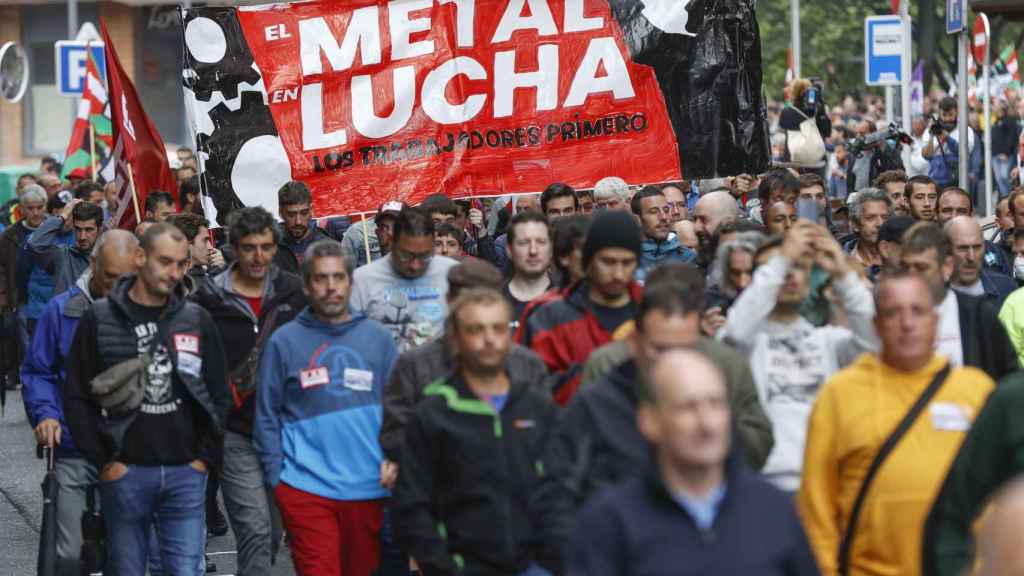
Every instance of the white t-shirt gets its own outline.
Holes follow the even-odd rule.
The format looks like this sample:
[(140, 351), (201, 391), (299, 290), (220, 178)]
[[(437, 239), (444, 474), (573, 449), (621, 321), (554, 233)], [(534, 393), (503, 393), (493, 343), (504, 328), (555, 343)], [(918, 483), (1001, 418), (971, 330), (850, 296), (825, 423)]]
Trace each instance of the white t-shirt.
[(939, 316), (939, 327), (934, 348), (938, 354), (945, 356), (949, 359), (953, 367), (963, 366), (963, 351), (959, 321), (959, 309), (956, 294), (953, 290), (948, 290), (944, 299), (937, 309)]
[(957, 291), (964, 294), (974, 296), (985, 296), (984, 287), (980, 279), (968, 286), (951, 285), (952, 288)]

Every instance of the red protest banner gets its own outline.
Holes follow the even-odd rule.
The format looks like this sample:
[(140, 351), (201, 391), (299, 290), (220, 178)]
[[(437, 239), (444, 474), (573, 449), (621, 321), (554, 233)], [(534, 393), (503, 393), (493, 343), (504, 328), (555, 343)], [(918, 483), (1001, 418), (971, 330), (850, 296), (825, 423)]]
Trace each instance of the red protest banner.
[(133, 229), (142, 218), (146, 197), (152, 191), (166, 191), (177, 197), (177, 183), (171, 172), (163, 141), (154, 125), (144, 111), (135, 89), (120, 63), (114, 45), (101, 18), (100, 26), (105, 48), (109, 100), (110, 104), (116, 180), (118, 188), (118, 206), (112, 220), (120, 228)]
[[(397, 2), (357, 0), (343, 3), (322, 1), (248, 8), (198, 8), (185, 16), (186, 86), (195, 128), (206, 157), (207, 181), (212, 187), (231, 190), (242, 204), (276, 208), (276, 189), (290, 178), (304, 181), (312, 190), (318, 215), (370, 211), (391, 198), (413, 203), (438, 191), (453, 197), (539, 191), (556, 180), (585, 188), (610, 175), (636, 183), (676, 180), (681, 176), (676, 136), (654, 67), (635, 63), (620, 25), (606, 0), (408, 0)], [(657, 18), (685, 32), (687, 2), (675, 2)]]

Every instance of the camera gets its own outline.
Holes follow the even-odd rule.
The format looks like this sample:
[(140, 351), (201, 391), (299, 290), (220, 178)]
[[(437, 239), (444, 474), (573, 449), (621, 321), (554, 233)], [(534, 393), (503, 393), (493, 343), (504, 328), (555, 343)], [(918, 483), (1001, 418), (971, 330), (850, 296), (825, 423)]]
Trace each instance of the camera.
[(809, 78), (811, 85), (806, 91), (803, 97), (804, 103), (803, 110), (810, 115), (814, 114), (823, 103), (824, 86), (820, 79), (816, 78)]
[(929, 117), (930, 122), (929, 131), (931, 135), (939, 137), (946, 133), (950, 133), (956, 128), (955, 124), (944, 123), (937, 115), (933, 113)]

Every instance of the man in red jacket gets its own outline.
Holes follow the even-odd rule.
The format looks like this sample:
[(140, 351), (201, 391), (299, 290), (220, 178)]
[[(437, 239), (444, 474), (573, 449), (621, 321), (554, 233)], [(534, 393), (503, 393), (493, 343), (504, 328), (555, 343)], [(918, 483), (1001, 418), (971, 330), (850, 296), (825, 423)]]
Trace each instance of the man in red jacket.
[(520, 343), (534, 350), (544, 361), (550, 372), (556, 375), (554, 395), (557, 402), (565, 406), (579, 387), (583, 364), (593, 350), (613, 340), (622, 339), (632, 331), (636, 304), (639, 300), (642, 290), (632, 279), (642, 251), (642, 237), (639, 225), (630, 213), (618, 211), (602, 211), (592, 222), (583, 246), (584, 279), (569, 288), (565, 298), (540, 306), (527, 320), (526, 326), (520, 329)]

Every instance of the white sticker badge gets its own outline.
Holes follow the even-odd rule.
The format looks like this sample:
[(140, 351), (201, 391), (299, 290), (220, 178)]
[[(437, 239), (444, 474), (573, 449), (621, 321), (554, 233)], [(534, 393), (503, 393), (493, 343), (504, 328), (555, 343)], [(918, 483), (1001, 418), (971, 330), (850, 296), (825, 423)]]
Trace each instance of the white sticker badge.
[(320, 367), (307, 370), (300, 371), (299, 378), (302, 389), (329, 384), (330, 380), (330, 375), (328, 369), (325, 367)]
[(177, 365), (180, 372), (195, 378), (199, 378), (202, 370), (202, 357), (192, 353), (179, 351), (177, 355)]
[(373, 372), (359, 369), (346, 368), (344, 372), (344, 386), (355, 391), (370, 391), (373, 387)]
[(960, 432), (969, 430), (971, 422), (971, 413), (970, 408), (953, 403), (941, 402), (935, 402), (930, 405), (930, 410), (933, 426), (935, 430)]

